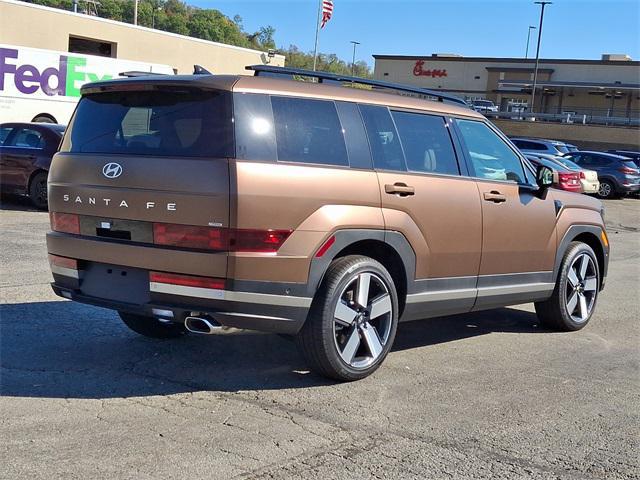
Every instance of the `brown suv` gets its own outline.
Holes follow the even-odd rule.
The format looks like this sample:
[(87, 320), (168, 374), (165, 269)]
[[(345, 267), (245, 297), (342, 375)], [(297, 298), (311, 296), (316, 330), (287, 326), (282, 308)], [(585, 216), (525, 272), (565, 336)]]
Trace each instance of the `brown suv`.
[[(392, 347), (398, 322), (533, 302), (542, 322), (559, 330), (580, 330), (590, 319), (606, 276), (609, 248), (599, 200), (550, 188), (554, 172), (544, 167), (534, 170), (507, 138), (484, 118), (455, 99), (416, 89), (414, 93), (438, 96), (439, 102), (380, 91), (389, 84), (361, 80), (374, 88), (347, 88), (331, 75), (264, 67), (253, 76), (147, 76), (94, 83), (86, 87), (49, 172), (49, 198), (52, 232), (46, 237), (56, 293), (62, 297), (117, 310), (125, 323), (136, 332), (151, 337), (178, 337), (187, 332), (212, 333), (222, 325), (295, 335), (308, 362), (318, 373), (342, 380), (361, 379), (376, 370)], [(318, 76), (319, 82), (292, 81), (290, 74)]]

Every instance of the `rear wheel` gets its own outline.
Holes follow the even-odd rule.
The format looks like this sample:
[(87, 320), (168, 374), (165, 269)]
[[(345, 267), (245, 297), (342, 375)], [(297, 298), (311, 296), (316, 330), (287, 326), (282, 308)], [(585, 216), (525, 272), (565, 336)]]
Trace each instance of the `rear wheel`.
[(613, 183), (607, 180), (601, 180), (599, 189), (598, 193), (598, 197), (608, 199), (616, 197), (616, 192), (615, 187)]
[(580, 242), (572, 242), (565, 253), (553, 294), (547, 301), (535, 303), (535, 307), (538, 317), (544, 325), (550, 328), (563, 331), (574, 331), (582, 329), (589, 321), (594, 311), (597, 299), (600, 282), (600, 274), (597, 259), (592, 249), (587, 244)]
[(47, 189), (47, 172), (41, 171), (34, 175), (30, 182), (28, 191), (29, 199), (34, 206), (39, 209), (46, 210), (48, 206)]
[(181, 324), (170, 321), (161, 321), (153, 317), (128, 313), (119, 311), (118, 313), (123, 322), (133, 331), (141, 335), (152, 338), (161, 339), (167, 339), (180, 337), (186, 333), (185, 327)]
[(331, 264), (313, 303), (306, 322), (297, 339), (303, 354), (313, 369), (320, 374), (337, 380), (350, 381), (363, 378), (374, 372), (381, 364), (391, 348), (395, 337), (398, 320), (398, 299), (393, 279), (383, 265), (368, 257), (352, 255), (338, 259)]

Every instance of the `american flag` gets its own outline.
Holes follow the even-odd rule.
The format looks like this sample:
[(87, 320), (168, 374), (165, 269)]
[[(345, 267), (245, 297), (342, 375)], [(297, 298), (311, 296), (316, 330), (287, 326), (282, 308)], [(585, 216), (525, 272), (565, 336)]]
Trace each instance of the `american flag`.
[(322, 14), (321, 29), (322, 27), (323, 29), (327, 22), (331, 19), (333, 11), (333, 0), (323, 0), (322, 3)]

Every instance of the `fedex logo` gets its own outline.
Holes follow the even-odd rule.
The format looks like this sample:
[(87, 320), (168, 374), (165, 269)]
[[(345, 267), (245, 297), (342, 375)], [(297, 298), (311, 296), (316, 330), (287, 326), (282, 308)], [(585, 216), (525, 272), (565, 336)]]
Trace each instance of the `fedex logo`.
[(19, 61), (20, 53), (18, 49), (0, 47), (0, 91), (16, 90), (25, 95), (43, 94), (47, 96), (56, 96), (79, 97), (81, 87), (84, 83), (110, 79), (112, 75), (108, 74), (100, 75), (87, 69), (87, 59), (83, 57), (60, 55), (35, 55), (32, 62), (38, 65), (31, 64), (32, 58), (28, 63)]

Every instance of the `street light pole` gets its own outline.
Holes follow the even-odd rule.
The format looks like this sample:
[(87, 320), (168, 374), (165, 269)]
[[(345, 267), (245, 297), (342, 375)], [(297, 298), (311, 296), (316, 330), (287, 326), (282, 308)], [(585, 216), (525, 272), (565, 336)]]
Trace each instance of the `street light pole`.
[(542, 28), (543, 24), (544, 12), (546, 5), (554, 3), (550, 1), (536, 1), (533, 3), (541, 5), (540, 23), (539, 23), (537, 44), (535, 64), (534, 73), (533, 85), (531, 99), (531, 111), (534, 112), (535, 106), (535, 95), (537, 84), (537, 80), (539, 64), (539, 55), (541, 40)]
[(360, 42), (354, 41), (350, 41), (353, 45), (352, 67), (351, 70), (351, 76), (354, 76), (355, 74), (355, 62), (356, 50), (356, 46), (360, 44)]
[(139, 0), (135, 0), (134, 3), (134, 25), (137, 25), (138, 23), (138, 6)]
[(529, 26), (528, 29), (527, 41), (526, 46), (525, 59), (529, 58), (528, 57), (528, 54), (530, 39), (531, 30), (537, 28), (534, 26)]

